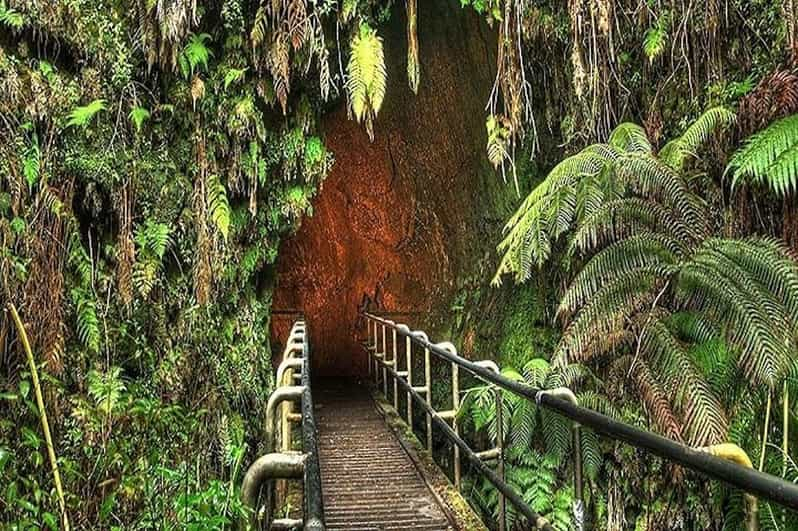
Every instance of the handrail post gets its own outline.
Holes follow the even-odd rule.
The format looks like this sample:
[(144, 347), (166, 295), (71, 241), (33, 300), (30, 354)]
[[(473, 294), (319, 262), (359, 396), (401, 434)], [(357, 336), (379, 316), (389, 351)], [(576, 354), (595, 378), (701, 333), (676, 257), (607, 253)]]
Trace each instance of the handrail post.
[(383, 381), (383, 394), (387, 399), (387, 373), (388, 375), (387, 366), (387, 326), (383, 323), (382, 328), (383, 334), (382, 339)]
[[(412, 371), (412, 346), (409, 334), (406, 338), (406, 352), (407, 374), (407, 381), (410, 388), (413, 386)], [(413, 430), (413, 419), (412, 396), (410, 391), (406, 392), (407, 398), (407, 423), (411, 431)]]
[[(398, 372), (399, 368), (397, 350), (397, 331), (394, 327), (393, 332), (393, 351), (392, 360), (394, 371)], [(398, 412), (398, 385), (397, 376), (394, 376), (393, 389), (393, 395), (394, 411)]]
[[(579, 422), (572, 422), (572, 437), (574, 457), (574, 486), (575, 496), (573, 504), (573, 514), (575, 522), (575, 530), (582, 531), (585, 525), (585, 514), (583, 484), (582, 455), (581, 442), (581, 427)], [(540, 391), (539, 395), (549, 395), (569, 402), (578, 407), (578, 400), (574, 393), (567, 387), (560, 387), (553, 389)]]
[[(496, 410), (497, 432), (497, 448), (498, 452), (497, 473), (501, 481), (505, 481), (504, 442), (503, 400), (501, 389), (494, 386)], [(499, 531), (505, 531), (506, 527), (506, 497), (500, 490), (498, 499), (499, 505), (499, 523), (498, 527)]]
[[(452, 390), (453, 412), (452, 423), (455, 434), (460, 435), (459, 428), (459, 424), (457, 418), (460, 403), (459, 392), (459, 366), (452, 362)], [(455, 444), (453, 449), (454, 469), (454, 481), (455, 487), (459, 492), (461, 484), (461, 475), (460, 448)]]
[[(711, 446), (697, 448), (697, 451), (706, 453), (730, 461), (747, 468), (753, 468), (753, 464), (745, 451), (737, 445), (733, 443), (724, 443)], [(746, 531), (759, 531), (758, 512), (758, 500), (754, 495), (747, 493), (742, 493), (746, 504)]]
[[(431, 377), (431, 357), (429, 348), (425, 348), (425, 386), (426, 390), (425, 392), (427, 404), (432, 408)], [(432, 415), (427, 411), (426, 425), (427, 431), (426, 430), (427, 448), (431, 453), (433, 448), (432, 425)]]
[[(366, 337), (366, 348), (368, 372), (370, 378), (372, 371), (371, 338), (371, 333), (372, 319), (366, 315), (367, 332)], [(376, 321), (374, 324), (376, 325)]]

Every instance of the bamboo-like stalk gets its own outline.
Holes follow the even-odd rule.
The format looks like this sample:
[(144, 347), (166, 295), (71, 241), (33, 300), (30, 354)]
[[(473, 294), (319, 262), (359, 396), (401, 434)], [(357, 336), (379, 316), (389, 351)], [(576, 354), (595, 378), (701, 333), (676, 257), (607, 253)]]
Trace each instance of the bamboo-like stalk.
[(25, 351), (31, 372), (31, 376), (43, 431), (47, 448), (62, 517), (62, 524), (65, 531), (70, 531), (70, 527), (61, 480), (47, 416), (44, 403), (36, 365), (27, 335), (26, 331), (14, 303), (9, 303), (8, 308), (16, 326), (19, 338)]
[(783, 451), (782, 458), (783, 462), (782, 471), (782, 477), (786, 476), (787, 467), (789, 455), (788, 453), (789, 413), (789, 392), (786, 379), (783, 384), (783, 411), (782, 450)]
[(764, 465), (764, 461), (767, 442), (767, 435), (769, 424), (772, 397), (771, 396), (771, 391), (772, 390), (768, 389), (767, 405), (766, 409), (766, 413), (763, 432), (762, 437), (761, 450), (758, 469), (762, 472)]

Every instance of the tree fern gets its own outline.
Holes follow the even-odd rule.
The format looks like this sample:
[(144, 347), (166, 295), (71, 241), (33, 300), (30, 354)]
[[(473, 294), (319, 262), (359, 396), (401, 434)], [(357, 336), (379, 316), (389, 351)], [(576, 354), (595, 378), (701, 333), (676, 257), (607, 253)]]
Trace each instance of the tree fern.
[(798, 114), (776, 121), (765, 129), (749, 137), (731, 159), (726, 171), (731, 173), (733, 186), (737, 186), (742, 182), (749, 182), (756, 185), (767, 187), (780, 196), (792, 195), (798, 187)]
[(690, 157), (696, 157), (699, 149), (711, 136), (735, 123), (736, 117), (734, 113), (724, 107), (715, 107), (707, 110), (687, 128), (681, 136), (667, 143), (659, 153), (659, 158), (665, 164), (678, 171), (682, 170), (685, 163)]
[[(706, 219), (703, 201), (689, 190), (685, 181), (679, 173), (687, 157), (694, 155), (713, 133), (733, 123), (734, 115), (724, 108), (716, 107), (706, 111), (676, 139), (670, 142), (657, 158), (651, 154), (652, 148), (641, 126), (629, 123), (620, 124), (610, 135), (607, 143), (592, 145), (559, 163), (539, 185), (532, 191), (505, 226), (505, 236), (497, 248), (501, 257), (493, 283), (499, 283), (503, 274), (512, 273), (517, 282), (523, 282), (531, 276), (534, 267), (541, 267), (550, 257), (552, 246), (559, 238), (589, 218), (599, 219), (598, 214), (607, 203), (617, 200), (632, 192), (654, 200), (661, 200), (684, 231), (695, 237), (706, 232)], [(577, 236), (584, 242), (596, 233), (583, 233)]]
[(387, 73), (385, 63), (382, 38), (378, 37), (376, 30), (371, 28), (368, 24), (362, 23), (358, 31), (352, 39), (350, 57), (348, 64), (346, 86), (348, 97), (349, 109), (358, 122), (365, 123), (369, 136), (373, 141), (373, 123), (383, 103), (387, 85)]

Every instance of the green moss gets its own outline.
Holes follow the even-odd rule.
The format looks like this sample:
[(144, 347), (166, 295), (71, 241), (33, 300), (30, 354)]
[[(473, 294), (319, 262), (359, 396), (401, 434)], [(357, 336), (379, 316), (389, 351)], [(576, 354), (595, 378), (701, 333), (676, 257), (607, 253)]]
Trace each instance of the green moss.
[(540, 357), (548, 359), (553, 351), (559, 337), (559, 332), (545, 321), (545, 311), (542, 300), (535, 286), (528, 284), (516, 288), (507, 306), (504, 307), (498, 355), (498, 360), (501, 366), (509, 366), (519, 369), (530, 359)]

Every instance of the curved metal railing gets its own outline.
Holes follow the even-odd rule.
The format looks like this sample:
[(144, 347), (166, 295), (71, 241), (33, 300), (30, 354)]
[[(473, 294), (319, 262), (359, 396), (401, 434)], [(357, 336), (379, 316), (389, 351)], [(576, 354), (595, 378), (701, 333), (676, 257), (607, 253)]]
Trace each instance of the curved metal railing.
[[(309, 531), (324, 531), (325, 527), (317, 435), (311, 389), (311, 352), (305, 322), (299, 319), (293, 325), (283, 353), (283, 358), (277, 370), (274, 390), (268, 400), (265, 417), (265, 443), (266, 453), (255, 461), (246, 472), (242, 485), (242, 501), (253, 510), (249, 523), (253, 529), (262, 524), (267, 529), (303, 529)], [(276, 500), (276, 491), (285, 492), (285, 480), (302, 480), (304, 484), (303, 519), (299, 520), (288, 518), (274, 519), (272, 514)], [(292, 435), (292, 426), (297, 423), (301, 424), (302, 436), (302, 452), (291, 451)], [(258, 521), (257, 507), (258, 499), (265, 486), (265, 499), (266, 515), (264, 521)], [(279, 451), (275, 451), (277, 444), (275, 429), (278, 406), (280, 426)], [(293, 408), (295, 400), (301, 402), (301, 413), (294, 413)], [(300, 385), (295, 385), (297, 378)]]
[[(370, 313), (364, 313), (368, 331), (367, 351), (369, 370), (379, 388), (381, 375), (383, 392), (387, 399), (389, 375), (393, 380), (394, 409), (398, 410), (398, 387), (402, 388), (407, 395), (406, 421), (413, 427), (412, 402), (417, 403), (426, 414), (426, 442), (428, 450), (432, 451), (432, 425), (436, 426), (453, 445), (454, 483), (459, 490), (461, 453), (499, 492), (499, 526), (503, 531), (505, 524), (505, 500), (509, 501), (526, 520), (539, 529), (552, 531), (551, 525), (531, 508), (506, 482), (503, 475), (504, 459), (501, 435), (496, 448), (483, 452), (474, 452), (460, 436), (457, 420), (459, 405), (459, 370), (463, 369), (477, 378), (493, 386), (496, 391), (497, 415), (501, 415), (501, 388), (558, 413), (573, 422), (574, 444), (574, 480), (575, 494), (574, 515), (577, 530), (584, 527), (582, 471), (579, 428), (585, 426), (613, 440), (623, 442), (744, 491), (747, 499), (747, 530), (752, 531), (757, 528), (756, 497), (761, 497), (798, 511), (798, 485), (753, 469), (745, 453), (735, 445), (725, 444), (702, 448), (693, 448), (651, 432), (634, 427), (592, 410), (579, 406), (573, 393), (569, 389), (542, 390), (503, 376), (493, 361), (471, 361), (459, 356), (451, 343), (432, 343), (423, 331), (411, 331), (409, 327)], [(451, 364), (452, 406), (450, 410), (436, 411), (432, 405), (431, 354)], [(413, 344), (424, 349), (424, 385), (416, 385), (413, 372)], [(400, 359), (398, 347), (404, 338), (405, 370), (399, 370)], [(485, 462), (494, 458), (498, 462), (495, 473)], [(500, 417), (497, 422), (503, 425)]]

